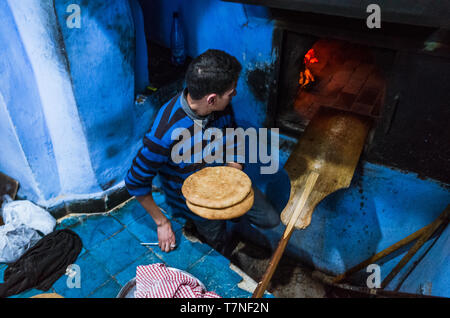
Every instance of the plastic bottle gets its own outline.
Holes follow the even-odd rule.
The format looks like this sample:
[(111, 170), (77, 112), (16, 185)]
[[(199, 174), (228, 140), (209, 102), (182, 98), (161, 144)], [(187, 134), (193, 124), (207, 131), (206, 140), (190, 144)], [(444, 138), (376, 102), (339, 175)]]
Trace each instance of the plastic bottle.
[(183, 65), (185, 61), (186, 57), (185, 48), (184, 37), (184, 33), (181, 25), (179, 19), (178, 12), (173, 12), (173, 20), (171, 32), (171, 43), (172, 63), (177, 66)]

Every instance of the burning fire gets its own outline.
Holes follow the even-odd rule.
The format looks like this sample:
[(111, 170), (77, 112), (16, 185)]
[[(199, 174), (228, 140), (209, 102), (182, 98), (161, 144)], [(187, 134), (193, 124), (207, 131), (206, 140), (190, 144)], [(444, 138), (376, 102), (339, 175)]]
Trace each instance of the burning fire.
[(311, 49), (305, 54), (304, 61), (305, 65), (309, 63), (309, 64), (313, 64), (318, 62), (319, 61), (316, 57), (315, 55), (315, 51), (312, 49)]
[(306, 87), (308, 84), (315, 81), (315, 79), (314, 77), (308, 68), (305, 68), (305, 71), (300, 72), (300, 76), (299, 83), (300, 84), (302, 88)]
[(308, 84), (315, 81), (315, 79), (313, 75), (309, 69), (308, 70), (308, 65), (311, 64), (317, 63), (319, 61), (315, 55), (314, 49), (310, 49), (305, 55), (304, 59), (305, 69), (304, 71), (300, 72), (299, 84), (300, 84), (302, 88), (306, 87)]

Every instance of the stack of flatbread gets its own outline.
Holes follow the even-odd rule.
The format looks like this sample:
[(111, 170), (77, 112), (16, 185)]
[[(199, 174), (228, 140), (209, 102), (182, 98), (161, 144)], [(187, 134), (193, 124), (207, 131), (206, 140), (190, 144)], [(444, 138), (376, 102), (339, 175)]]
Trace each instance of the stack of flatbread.
[(254, 201), (254, 194), (250, 178), (242, 171), (233, 167), (223, 166), (207, 167), (189, 176), (184, 182), (182, 188), (182, 193), (186, 199), (186, 203), (189, 209), (196, 214), (207, 219), (220, 220), (236, 218), (248, 212), (252, 206)]

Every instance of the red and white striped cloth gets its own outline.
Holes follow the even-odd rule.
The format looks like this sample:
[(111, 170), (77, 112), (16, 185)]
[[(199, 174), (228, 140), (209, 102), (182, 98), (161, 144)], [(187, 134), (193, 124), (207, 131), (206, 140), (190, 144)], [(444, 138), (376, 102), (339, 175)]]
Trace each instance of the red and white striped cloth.
[(149, 265), (137, 266), (136, 273), (136, 285), (135, 298), (221, 298), (220, 296), (213, 292), (205, 290), (196, 279), (187, 275), (180, 271), (175, 271), (168, 269), (162, 262)]

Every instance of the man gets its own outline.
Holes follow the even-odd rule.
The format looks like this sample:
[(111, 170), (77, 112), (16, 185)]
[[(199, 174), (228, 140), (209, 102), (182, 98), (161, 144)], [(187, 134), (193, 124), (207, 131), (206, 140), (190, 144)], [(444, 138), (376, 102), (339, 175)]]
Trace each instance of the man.
[[(125, 179), (126, 186), (130, 194), (135, 197), (151, 216), (157, 225), (157, 232), (160, 249), (166, 252), (173, 250), (176, 244), (175, 237), (170, 222), (155, 203), (152, 196), (152, 180), (158, 172), (161, 178), (162, 188), (166, 196), (166, 202), (176, 211), (182, 211), (192, 220), (199, 234), (203, 236), (209, 244), (225, 255), (228, 241), (225, 221), (208, 220), (191, 213), (186, 205), (181, 189), (184, 180), (190, 175), (208, 165), (204, 160), (193, 160), (189, 162), (173, 160), (172, 151), (175, 144), (180, 140), (173, 140), (173, 134), (178, 129), (186, 130), (192, 135), (199, 130), (203, 132), (209, 128), (222, 129), (236, 127), (232, 108), (229, 104), (236, 93), (236, 85), (242, 68), (236, 58), (220, 50), (208, 50), (193, 60), (186, 71), (186, 88), (160, 109), (150, 130), (144, 137), (143, 146), (139, 151)], [(275, 227), (279, 222), (279, 215), (267, 201), (261, 191), (255, 189), (255, 203), (251, 210), (244, 215), (253, 225), (266, 228)], [(224, 163), (238, 169), (243, 169), (242, 165), (235, 160), (231, 162), (226, 157)], [(194, 157), (199, 154), (195, 145), (195, 136), (193, 136), (192, 151)], [(200, 139), (201, 145), (205, 146), (205, 141)]]

